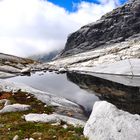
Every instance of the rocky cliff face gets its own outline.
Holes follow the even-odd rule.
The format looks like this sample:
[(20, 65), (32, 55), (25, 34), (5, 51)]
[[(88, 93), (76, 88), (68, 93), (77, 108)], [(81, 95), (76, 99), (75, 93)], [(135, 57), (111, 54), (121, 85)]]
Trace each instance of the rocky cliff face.
[(56, 60), (41, 66), (51, 70), (58, 70), (64, 67), (68, 71), (77, 71), (92, 72), (108, 74), (129, 75), (140, 75), (139, 67), (140, 61), (140, 0), (131, 0), (130, 2), (121, 7), (120, 7), (105, 15), (98, 21), (94, 23), (85, 26), (76, 32), (70, 35), (66, 44), (66, 46), (61, 55), (61, 57)]
[(138, 0), (131, 0), (130, 2), (116, 9), (111, 12), (106, 14), (107, 15), (102, 16), (102, 18), (96, 22), (89, 24), (83, 27), (79, 30), (69, 36), (64, 50), (62, 51), (61, 56), (63, 57), (83, 52), (94, 49), (100, 46), (105, 45), (121, 42), (126, 40), (127, 38), (139, 36), (140, 30), (140, 1)]

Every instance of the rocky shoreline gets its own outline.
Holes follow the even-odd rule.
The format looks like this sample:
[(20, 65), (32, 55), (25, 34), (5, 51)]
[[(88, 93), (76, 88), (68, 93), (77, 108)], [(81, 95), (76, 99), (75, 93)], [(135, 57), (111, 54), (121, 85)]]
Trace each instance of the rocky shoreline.
[[(26, 85), (22, 85), (17, 83), (6, 82), (0, 81), (0, 87), (1, 90), (0, 95), (0, 132), (4, 135), (0, 135), (0, 139), (5, 139), (5, 134), (10, 134), (9, 138), (14, 140), (21, 139), (31, 139), (29, 140), (38, 139), (67, 139), (69, 138), (79, 140), (126, 140), (140, 140), (140, 116), (137, 114), (133, 114), (123, 111), (112, 104), (103, 100), (104, 99), (109, 100), (109, 97), (113, 98), (118, 105), (117, 99), (123, 104), (119, 104), (121, 108), (125, 108), (125, 104), (134, 104), (136, 99), (137, 104), (139, 107), (140, 86), (139, 82), (140, 74), (140, 10), (140, 4), (139, 0), (133, 0), (105, 15), (99, 20), (97, 22), (86, 25), (76, 32), (70, 35), (68, 38), (65, 48), (57, 58), (57, 59), (50, 62), (41, 64), (30, 60), (3, 54), (0, 54), (0, 77), (3, 78), (11, 77), (19, 75), (30, 75), (31, 72), (38, 71), (55, 71), (56, 73), (73, 72), (86, 72), (94, 75), (94, 84), (88, 89), (93, 89), (103, 95), (102, 101), (96, 102), (93, 107), (93, 110), (87, 122), (87, 119), (82, 108), (77, 104), (70, 101), (64, 98), (56, 96), (52, 94), (34, 89)], [(80, 86), (87, 87), (88, 84), (79, 83), (86, 79), (89, 76), (83, 77), (77, 75), (77, 80)], [(72, 76), (69, 73), (69, 78), (74, 81)], [(125, 89), (129, 95), (128, 99), (125, 93)], [(117, 76), (123, 76), (123, 78), (117, 78)], [(23, 131), (27, 133), (24, 137)], [(23, 96), (23, 100), (19, 99)], [(28, 133), (28, 126), (30, 130)], [(134, 82), (133, 79), (137, 79)], [(13, 126), (13, 122), (16, 127)], [(136, 109), (135, 107), (132, 112)]]
[[(19, 115), (21, 117), (16, 120), (15, 119), (12, 123), (16, 123), (16, 127), (18, 128), (24, 120), (25, 126), (31, 123), (34, 125), (39, 124), (44, 126), (45, 127), (49, 127), (44, 125), (46, 124), (50, 125), (52, 130), (54, 124), (55, 128), (57, 128), (57, 127), (66, 132), (70, 136), (64, 136), (67, 138), (75, 138), (77, 137), (79, 139), (86, 140), (83, 135), (81, 129), (85, 126), (85, 122), (87, 119), (84, 115), (83, 111), (80, 107), (80, 106), (64, 98), (53, 95), (52, 94), (37, 90), (25, 85), (17, 84), (9, 82), (1, 82), (0, 85), (1, 89), (0, 96), (0, 132), (1, 134), (0, 139), (7, 139), (8, 137), (12, 138), (19, 137), (16, 139), (26, 139), (31, 137), (33, 140), (35, 137), (31, 135), (34, 131), (34, 133), (38, 130), (34, 130), (32, 133), (31, 131), (27, 129), (31, 134), (27, 135), (25, 129), (22, 135), (18, 132), (21, 128), (19, 130), (15, 129), (13, 131), (13, 125), (9, 121), (5, 122), (3, 116), (9, 117), (9, 118), (15, 115)], [(43, 135), (39, 137), (42, 139), (45, 139), (44, 134), (45, 136), (44, 132), (46, 132), (47, 137), (51, 139), (54, 137), (52, 136), (48, 136), (48, 131), (46, 130), (47, 131), (39, 132)], [(74, 132), (78, 129), (80, 129), (79, 135)], [(69, 128), (73, 130), (73, 134), (70, 135)], [(5, 130), (8, 124), (9, 128), (8, 126), (9, 131)], [(58, 136), (56, 137), (62, 137), (60, 136), (62, 135)], [(16, 122), (19, 121), (18, 123)]]
[[(41, 91), (32, 88), (28, 86), (9, 82), (0, 82), (1, 89), (0, 98), (0, 119), (4, 114), (9, 116), (13, 113), (19, 114), (18, 112), (22, 114), (20, 118), (21, 123), (24, 119), (24, 122), (36, 124), (41, 123), (46, 124), (57, 127), (61, 127), (63, 129), (67, 129), (72, 126), (73, 129), (84, 128), (83, 135), (81, 130), (79, 137), (78, 135), (77, 139), (83, 140), (87, 140), (84, 136), (91, 140), (95, 139), (100, 140), (100, 139), (105, 140), (112, 139), (116, 140), (121, 139), (131, 140), (132, 139), (139, 140), (140, 122), (140, 115), (133, 115), (127, 112), (121, 110), (117, 108), (112, 104), (105, 101), (98, 101), (94, 104), (92, 112), (87, 122), (84, 118), (83, 113), (79, 106), (76, 104), (63, 98), (54, 96), (49, 93), (45, 93)], [(0, 131), (4, 130), (6, 123), (4, 125), (2, 120), (1, 123)], [(15, 136), (11, 135), (14, 139), (16, 137), (21, 138), (20, 134)], [(8, 129), (13, 133), (11, 124)], [(32, 139), (36, 138), (34, 136), (30, 135)], [(28, 136), (26, 135), (23, 137), (25, 138)], [(2, 134), (1, 138), (4, 138)], [(79, 118), (76, 117), (79, 116)], [(62, 110), (60, 111), (57, 110)], [(129, 136), (128, 134), (129, 131)]]

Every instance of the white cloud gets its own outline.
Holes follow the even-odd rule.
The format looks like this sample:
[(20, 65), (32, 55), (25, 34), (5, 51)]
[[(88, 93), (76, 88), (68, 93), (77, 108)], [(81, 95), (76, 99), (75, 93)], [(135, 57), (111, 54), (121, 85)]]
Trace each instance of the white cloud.
[(70, 13), (63, 8), (57, 6), (47, 1), (39, 0), (2, 0), (0, 3), (0, 52), (12, 54), (20, 56), (25, 56), (45, 51), (45, 52), (49, 52), (55, 49), (59, 49), (64, 47), (68, 34), (76, 30), (87, 23), (92, 22), (98, 19), (105, 13), (115, 8), (117, 0), (100, 0), (101, 4), (95, 4), (86, 2), (82, 2), (76, 6), (78, 6), (78, 10), (74, 13)]

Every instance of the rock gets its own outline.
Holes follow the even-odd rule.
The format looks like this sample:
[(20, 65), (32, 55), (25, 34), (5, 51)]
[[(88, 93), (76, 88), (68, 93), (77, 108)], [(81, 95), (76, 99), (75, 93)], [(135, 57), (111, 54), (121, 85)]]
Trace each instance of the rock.
[(10, 112), (24, 111), (25, 111), (30, 109), (30, 105), (18, 104), (15, 104), (11, 105), (7, 105), (3, 107), (4, 108), (0, 110), (0, 114)]
[(18, 140), (19, 138), (18, 134), (17, 136), (16, 134), (13, 139), (14, 140)]
[(55, 126), (61, 125), (61, 122), (55, 122), (57, 123), (53, 123), (50, 125)]
[(84, 128), (84, 135), (90, 139), (88, 140), (139, 140), (140, 133), (140, 116), (138, 115), (133, 115), (127, 112), (125, 112), (116, 108), (115, 106), (105, 101), (99, 101), (101, 102), (96, 102), (94, 105), (92, 113)]
[(25, 115), (25, 120), (29, 122), (40, 122), (47, 123), (45, 122), (51, 123), (55, 123), (60, 121), (60, 120), (56, 118), (56, 117), (52, 115), (42, 114), (35, 114), (29, 113), (31, 114)]
[(33, 137), (41, 137), (43, 134), (40, 132), (35, 132), (31, 135), (33, 135)]
[(31, 72), (31, 68), (29, 67), (23, 69), (22, 68), (21, 73), (26, 74), (30, 73)]
[(35, 114), (29, 113), (31, 114), (25, 115), (25, 120), (31, 122), (40, 122), (47, 123), (45, 122), (50, 123), (60, 123), (62, 121), (66, 122), (68, 124), (75, 126), (75, 127), (78, 126), (84, 127), (85, 123), (84, 121), (69, 117), (57, 114), (53, 114), (49, 115), (45, 114)]
[(0, 104), (4, 104), (4, 106), (8, 105), (12, 105), (11, 104), (10, 100), (5, 99), (1, 99), (3, 100), (0, 100)]
[[(136, 39), (129, 39), (126, 41), (120, 43), (116, 43), (111, 45), (107, 45), (102, 48), (103, 47), (87, 52), (81, 53), (71, 56), (63, 58), (60, 58), (56, 60), (46, 64), (47, 65), (52, 65), (58, 69), (58, 71), (60, 67), (64, 67), (63, 68), (67, 67), (67, 71), (82, 71), (89, 72), (104, 73), (117, 74), (140, 75), (138, 64), (140, 59), (140, 37)], [(131, 70), (132, 71), (133, 69), (134, 73), (132, 74)], [(119, 64), (120, 66), (117, 65)], [(131, 61), (132, 59), (132, 63)], [(119, 69), (120, 67), (120, 71)]]
[(61, 68), (57, 71), (60, 73), (65, 73), (67, 70), (65, 68)]
[(65, 123), (62, 127), (65, 129), (69, 128), (68, 127)]
[(76, 127), (81, 126), (79, 127), (84, 127), (85, 125), (85, 121), (77, 119), (70, 117), (62, 115), (56, 114), (54, 114), (55, 117), (62, 121), (66, 122), (68, 124), (72, 125)]
[(124, 75), (137, 76), (139, 75), (140, 77), (140, 59), (127, 59), (125, 60), (119, 61), (109, 64), (105, 64), (98, 66), (95, 68), (93, 68), (94, 73), (95, 72), (109, 74)]
[(137, 33), (138, 35), (140, 32), (140, 6), (140, 1), (138, 0), (133, 0), (126, 4), (113, 10), (113, 11), (106, 14), (99, 20), (98, 21), (84, 26), (79, 30), (71, 34), (68, 38), (65, 48), (62, 52), (60, 56), (63, 57), (69, 56), (72, 55), (94, 49), (106, 44), (112, 44), (124, 41), (125, 40), (130, 37), (135, 37)]
[(29, 138), (29, 140), (34, 140), (34, 138)]
[(12, 66), (11, 66), (3, 65), (5, 66), (0, 66), (0, 71), (3, 72), (13, 74), (19, 73), (21, 71), (19, 69)]
[(0, 78), (3, 79), (13, 77), (17, 76), (15, 75), (17, 74), (13, 74), (5, 72), (0, 72)]
[(0, 128), (3, 128), (5, 125), (4, 124), (0, 124)]
[(26, 138), (23, 140), (34, 140), (34, 138)]

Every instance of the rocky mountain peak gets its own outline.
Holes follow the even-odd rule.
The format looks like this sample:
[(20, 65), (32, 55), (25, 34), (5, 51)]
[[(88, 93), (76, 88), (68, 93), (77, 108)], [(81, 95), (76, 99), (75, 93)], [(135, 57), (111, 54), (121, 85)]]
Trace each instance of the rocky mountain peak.
[(138, 0), (130, 0), (129, 2), (122, 6), (117, 8), (101, 17), (101, 19), (93, 23), (91, 23), (82, 27), (81, 29), (71, 34), (68, 38), (65, 48), (62, 52), (61, 55), (63, 57), (87, 51), (94, 49), (103, 45), (114, 43), (122, 42), (131, 37), (140, 36), (139, 34), (140, 32), (140, 1)]

